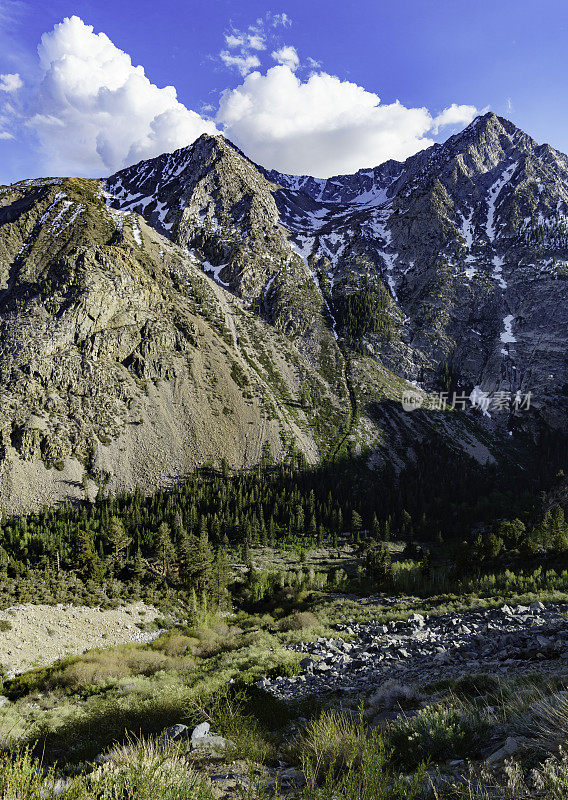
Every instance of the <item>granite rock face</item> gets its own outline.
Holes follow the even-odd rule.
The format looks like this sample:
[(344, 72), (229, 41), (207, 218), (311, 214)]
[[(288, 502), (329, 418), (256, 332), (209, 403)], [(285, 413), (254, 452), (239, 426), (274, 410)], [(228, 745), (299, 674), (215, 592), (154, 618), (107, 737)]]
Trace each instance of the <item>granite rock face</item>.
[(286, 337), (246, 308), (243, 303), (204, 274), (201, 260), (162, 236), (137, 215), (118, 211), (106, 206), (99, 181), (64, 180), (26, 182), (2, 189), (0, 196), (0, 396), (3, 411), (0, 421), (0, 504), (9, 510), (20, 510), (64, 497), (83, 497), (104, 480), (111, 489), (152, 489), (184, 475), (196, 464), (225, 458), (234, 468), (258, 463), (266, 446), (280, 459), (293, 443), (313, 463), (320, 457), (320, 447), (313, 431), (322, 408), (304, 411), (299, 391), (311, 390), (341, 417), (347, 411), (347, 396), (328, 391), (327, 383)]
[(317, 182), (268, 173), (270, 178), (284, 187), (276, 196), (283, 220), (312, 263), (325, 277), (333, 300), (348, 290), (354, 276), (384, 281), (399, 311), (397, 335), (389, 344), (373, 333), (363, 336), (365, 348), (395, 372), (430, 389), (438, 388), (442, 364), (450, 367), (455, 387), (470, 392), (476, 385), (484, 392), (532, 392), (534, 405), (552, 423), (566, 420), (566, 299), (568, 271), (568, 158), (547, 145), (539, 145), (508, 121), (488, 113), (442, 145), (437, 145), (408, 159), (404, 164), (387, 163), (375, 169)]
[[(194, 146), (120, 172), (106, 183), (119, 208), (135, 208), (158, 226), (160, 213), (173, 240), (210, 257), (210, 269), (216, 278), (287, 331), (316, 339), (322, 335), (316, 312), (321, 312), (336, 335), (344, 334), (337, 311), (356, 285), (386, 286), (390, 295), (390, 336), (364, 329), (359, 341), (363, 351), (400, 376), (429, 390), (439, 390), (442, 368), (450, 372), (453, 388), (463, 391), (531, 393), (534, 406), (551, 424), (565, 420), (567, 384), (563, 357), (566, 347), (565, 293), (568, 274), (568, 158), (547, 145), (539, 145), (507, 120), (490, 113), (477, 119), (461, 133), (400, 163), (391, 161), (355, 174), (324, 179), (284, 175), (255, 166), (223, 137), (202, 137)], [(294, 302), (294, 323), (281, 309)], [(291, 255), (299, 253), (305, 268)]]
[[(406, 160), (325, 180), (270, 172), (256, 165), (223, 137), (202, 136), (191, 146), (127, 168), (106, 180), (40, 179), (0, 187), (0, 503), (9, 510), (20, 510), (57, 499), (84, 497), (103, 479), (111, 489), (153, 488), (179, 478), (195, 464), (226, 458), (234, 467), (257, 463), (268, 444), (275, 458), (283, 458), (293, 442), (311, 463), (343, 453), (368, 455), (369, 464), (403, 466), (415, 442), (435, 434), (484, 464), (507, 456), (519, 434), (567, 424), (568, 158), (546, 145), (539, 145), (508, 121), (489, 113), (455, 136)], [(468, 398), (464, 415), (437, 411), (435, 394), (442, 389)], [(425, 408), (410, 415), (401, 409), (400, 397), (411, 389)], [(513, 399), (531, 393), (531, 412), (519, 413)], [(496, 413), (481, 402), (488, 396), (502, 398)]]

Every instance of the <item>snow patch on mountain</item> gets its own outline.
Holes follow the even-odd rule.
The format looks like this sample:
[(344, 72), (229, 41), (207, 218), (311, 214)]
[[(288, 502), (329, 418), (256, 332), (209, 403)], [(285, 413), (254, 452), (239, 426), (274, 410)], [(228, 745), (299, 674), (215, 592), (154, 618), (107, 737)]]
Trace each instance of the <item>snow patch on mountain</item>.
[(510, 314), (503, 319), (504, 330), (500, 335), (500, 342), (508, 346), (501, 349), (501, 353), (506, 356), (509, 355), (509, 349), (508, 345), (516, 343), (518, 339), (513, 335), (512, 326), (514, 316)]
[(504, 262), (503, 258), (496, 255), (493, 258), (493, 269), (492, 276), (499, 284), (502, 289), (506, 289), (508, 285), (507, 284), (503, 277), (502, 269)]
[(493, 184), (489, 190), (487, 201), (488, 206), (486, 228), (487, 236), (492, 243), (496, 238), (495, 221), (496, 203), (503, 189), (511, 179), (518, 165), (516, 161), (503, 170), (502, 174)]
[(458, 212), (462, 219), (462, 222), (460, 232), (464, 239), (467, 250), (471, 250), (473, 242), (473, 224), (472, 224), (474, 209), (470, 208), (467, 218), (459, 209)]

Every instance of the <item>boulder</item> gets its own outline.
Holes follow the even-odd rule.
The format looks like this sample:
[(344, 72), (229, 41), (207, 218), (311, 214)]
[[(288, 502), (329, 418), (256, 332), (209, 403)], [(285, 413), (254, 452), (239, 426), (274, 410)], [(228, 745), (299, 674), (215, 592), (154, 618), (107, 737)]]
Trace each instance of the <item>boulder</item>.
[(179, 741), (188, 738), (189, 734), (189, 728), (185, 725), (180, 723), (171, 726), (164, 731), (163, 734), (164, 739), (174, 742), (175, 741)]
[(202, 722), (196, 726), (193, 730), (191, 734), (191, 739), (192, 741), (203, 737), (209, 735), (210, 729), (210, 724), (207, 722)]
[(228, 740), (221, 736), (216, 734), (208, 734), (208, 735), (193, 739), (191, 739), (191, 746), (192, 750), (197, 750), (201, 752), (214, 753), (225, 750), (229, 744)]
[(514, 754), (519, 750), (519, 746), (516, 740), (512, 737), (508, 737), (504, 745), (487, 758), (487, 763), (494, 763)]

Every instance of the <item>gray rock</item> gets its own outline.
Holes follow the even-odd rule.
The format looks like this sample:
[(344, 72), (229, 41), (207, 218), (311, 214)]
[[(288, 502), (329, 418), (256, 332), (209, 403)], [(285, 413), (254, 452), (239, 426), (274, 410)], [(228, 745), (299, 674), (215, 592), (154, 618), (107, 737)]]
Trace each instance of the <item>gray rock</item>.
[(189, 734), (189, 727), (183, 724), (179, 723), (166, 729), (163, 734), (164, 738), (170, 741), (179, 741), (188, 738)]
[(225, 750), (230, 745), (229, 741), (220, 735), (212, 734), (190, 740), (192, 750), (206, 751), (212, 753), (213, 753)]
[(494, 763), (504, 759), (518, 752), (519, 746), (516, 739), (512, 737), (508, 737), (504, 745), (492, 754), (486, 759), (488, 763)]
[(195, 726), (191, 734), (191, 740), (198, 739), (208, 735), (210, 731), (210, 722), (203, 722)]

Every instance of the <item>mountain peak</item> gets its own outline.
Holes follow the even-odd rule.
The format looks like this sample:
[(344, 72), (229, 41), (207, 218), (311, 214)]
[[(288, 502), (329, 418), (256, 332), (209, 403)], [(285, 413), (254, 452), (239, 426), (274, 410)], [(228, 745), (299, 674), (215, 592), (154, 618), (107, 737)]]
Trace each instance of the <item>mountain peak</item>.
[(533, 150), (537, 145), (532, 138), (508, 119), (490, 111), (482, 115), (477, 116), (464, 130), (451, 137), (442, 147), (451, 146), (457, 143), (471, 142), (499, 144), (502, 148), (506, 139), (515, 146), (528, 147)]

